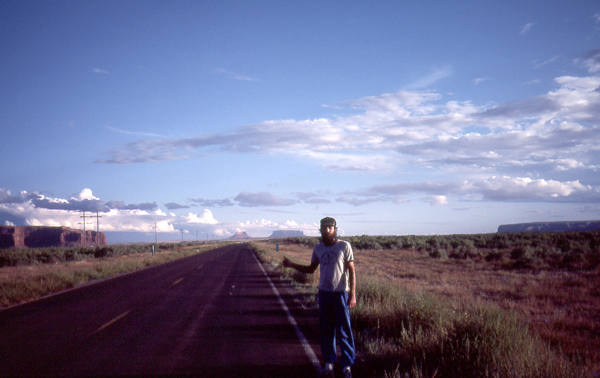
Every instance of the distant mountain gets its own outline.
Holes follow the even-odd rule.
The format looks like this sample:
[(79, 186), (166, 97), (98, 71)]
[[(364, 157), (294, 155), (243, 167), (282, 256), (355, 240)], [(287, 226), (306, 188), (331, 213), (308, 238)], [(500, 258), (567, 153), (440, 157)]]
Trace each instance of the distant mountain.
[(562, 221), (558, 222), (538, 222), (514, 224), (502, 225), (498, 226), (498, 233), (515, 232), (552, 232), (575, 231), (595, 231), (600, 230), (600, 221)]
[(243, 231), (239, 231), (241, 232), (236, 232), (234, 235), (229, 238), (229, 240), (246, 240), (250, 239), (249, 235), (245, 232)]
[(301, 237), (305, 236), (303, 232), (304, 231), (292, 230), (275, 230), (270, 236), (270, 238), (278, 238), (297, 237)]

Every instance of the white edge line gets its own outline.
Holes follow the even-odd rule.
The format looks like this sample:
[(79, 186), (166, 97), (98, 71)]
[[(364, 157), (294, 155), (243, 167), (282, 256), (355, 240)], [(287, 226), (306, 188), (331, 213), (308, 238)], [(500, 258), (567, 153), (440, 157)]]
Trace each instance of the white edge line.
[(281, 306), (286, 313), (289, 322), (294, 326), (295, 332), (298, 338), (302, 345), (307, 356), (311, 362), (314, 368), (318, 371), (320, 370), (320, 362), (310, 344), (300, 329), (295, 319), (292, 315), (289, 309), (282, 298), (278, 290), (275, 286), (262, 265), (254, 253), (252, 253), (253, 256), (264, 275), (267, 279), (273, 291), (276, 295)]

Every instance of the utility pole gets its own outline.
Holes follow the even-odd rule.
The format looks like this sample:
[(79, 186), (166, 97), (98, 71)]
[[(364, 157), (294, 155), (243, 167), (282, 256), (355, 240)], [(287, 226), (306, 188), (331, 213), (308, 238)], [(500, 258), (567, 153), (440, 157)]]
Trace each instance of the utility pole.
[(157, 223), (158, 222), (154, 221), (154, 226), (155, 240), (155, 244), (154, 243), (152, 246), (152, 256), (155, 256), (155, 246), (158, 247), (157, 244)]
[(99, 212), (97, 209), (96, 214), (96, 236), (95, 241), (97, 246), (99, 243), (98, 244), (99, 235), (99, 218), (103, 217), (101, 216), (99, 216)]
[(155, 220), (154, 225), (155, 240), (155, 244), (157, 244), (157, 223)]
[(83, 218), (83, 230), (82, 245), (85, 247), (87, 247), (87, 237), (85, 225), (86, 225), (86, 218), (90, 218), (94, 216), (86, 216), (85, 211), (86, 210), (82, 210), (83, 215), (80, 216), (80, 218)]

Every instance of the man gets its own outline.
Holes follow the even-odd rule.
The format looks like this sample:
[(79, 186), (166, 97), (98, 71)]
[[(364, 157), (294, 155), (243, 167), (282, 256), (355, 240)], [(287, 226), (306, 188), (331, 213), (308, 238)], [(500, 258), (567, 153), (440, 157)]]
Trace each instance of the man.
[(320, 264), (319, 294), (319, 312), (321, 335), (321, 349), (324, 362), (324, 374), (333, 375), (333, 367), (336, 361), (336, 333), (338, 334), (341, 347), (343, 372), (345, 377), (351, 377), (351, 367), (354, 363), (355, 355), (354, 341), (350, 321), (349, 309), (356, 307), (356, 283), (353, 253), (350, 243), (337, 239), (337, 226), (334, 218), (326, 217), (321, 220), (320, 229), (322, 241), (314, 248), (310, 265), (297, 264), (292, 262), (285, 256), (283, 265), (305, 273), (314, 273)]

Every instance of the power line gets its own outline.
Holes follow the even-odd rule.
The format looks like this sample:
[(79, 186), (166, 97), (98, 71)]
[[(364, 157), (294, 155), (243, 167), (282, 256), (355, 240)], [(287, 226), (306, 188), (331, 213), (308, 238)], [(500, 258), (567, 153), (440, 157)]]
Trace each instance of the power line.
[(99, 218), (103, 217), (101, 216), (99, 216), (99, 212), (97, 209), (96, 214), (96, 244), (98, 244), (99, 232)]
[(99, 211), (96, 211), (96, 215), (86, 215), (86, 211), (85, 210), (81, 210), (83, 214), (79, 217), (84, 219), (83, 220), (83, 230), (82, 245), (87, 248), (87, 243), (86, 222), (86, 218), (96, 218), (96, 236), (95, 240), (96, 244), (98, 244), (99, 232), (99, 220), (102, 216), (99, 215)]
[(83, 247), (87, 247), (87, 235), (85, 225), (86, 227), (86, 218), (90, 218), (93, 216), (86, 216), (86, 212), (85, 210), (81, 210), (83, 214), (79, 217), (82, 218), (83, 218), (83, 232), (82, 243)]

